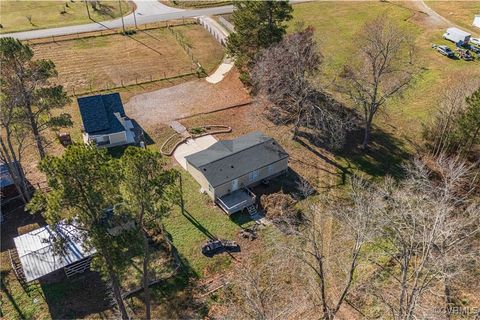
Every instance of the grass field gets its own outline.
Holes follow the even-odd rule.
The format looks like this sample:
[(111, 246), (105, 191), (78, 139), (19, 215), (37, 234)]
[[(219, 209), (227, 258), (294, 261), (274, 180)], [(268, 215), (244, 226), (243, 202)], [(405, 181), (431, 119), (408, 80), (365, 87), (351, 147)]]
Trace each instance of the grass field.
[[(59, 75), (57, 81), (63, 85), (67, 91), (83, 92), (91, 89), (96, 90), (115, 87), (130, 84), (195, 72), (196, 68), (187, 54), (167, 28), (160, 28), (138, 32), (131, 36), (125, 36), (118, 34), (42, 44), (33, 45), (36, 58), (51, 59), (55, 64)], [(223, 57), (223, 48), (199, 25), (175, 27), (178, 32), (182, 33), (191, 48), (194, 55), (208, 72), (213, 70)]]
[(480, 29), (473, 27), (472, 24), (475, 14), (480, 14), (480, 2), (476, 1), (426, 1), (427, 5), (429, 6), (438, 13), (453, 22), (466, 29), (476, 33), (480, 35)]
[[(315, 29), (315, 34), (318, 46), (325, 58), (323, 66), (322, 82), (331, 83), (339, 73), (342, 67), (357, 50), (355, 39), (358, 33), (365, 22), (379, 15), (387, 15), (393, 20), (397, 22), (414, 37), (417, 50), (415, 58), (420, 70), (411, 85), (400, 97), (390, 102), (385, 113), (380, 113), (374, 123), (394, 140), (400, 153), (409, 151), (407, 140), (418, 141), (422, 126), (422, 122), (426, 121), (434, 108), (440, 103), (441, 95), (446, 90), (454, 83), (465, 77), (471, 77), (480, 76), (480, 61), (466, 62), (462, 60), (453, 60), (445, 58), (431, 48), (432, 43), (453, 45), (442, 39), (443, 30), (428, 29), (414, 19), (415, 12), (399, 5), (386, 2), (345, 2), (341, 4), (328, 2), (306, 3), (295, 5), (294, 18), (291, 23), (292, 29), (296, 22), (303, 21), (305, 25), (312, 25)], [(374, 175), (380, 172), (374, 168), (389, 159), (380, 158), (365, 166), (363, 156), (355, 156), (353, 169), (358, 169)], [(343, 158), (343, 162), (347, 165), (352, 165), (351, 159)], [(382, 149), (390, 149), (386, 145)]]
[[(2, 0), (0, 3), (0, 22), (2, 26), (0, 33), (5, 33), (55, 27), (80, 24), (93, 22), (89, 19), (84, 1), (33, 1), (11, 0)], [(121, 2), (109, 0), (110, 1), (100, 1), (100, 5), (96, 11), (90, 5), (89, 9), (91, 18), (96, 21), (101, 21), (113, 19), (121, 16), (121, 11), (125, 15), (132, 11), (132, 6), (130, 2), (123, 0)]]

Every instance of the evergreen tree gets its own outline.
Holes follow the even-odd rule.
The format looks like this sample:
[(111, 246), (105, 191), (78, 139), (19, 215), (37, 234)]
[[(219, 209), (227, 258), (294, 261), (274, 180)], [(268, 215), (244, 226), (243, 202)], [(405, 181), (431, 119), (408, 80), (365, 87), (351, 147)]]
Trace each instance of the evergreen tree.
[(236, 1), (235, 4), (236, 9), (233, 14), (233, 20), (235, 28), (235, 32), (230, 34), (227, 40), (227, 50), (230, 55), (235, 58), (235, 64), (241, 73), (241, 78), (243, 82), (248, 82), (249, 77), (248, 73), (253, 63), (257, 53), (275, 43), (279, 42), (286, 33), (287, 26), (285, 22), (291, 19), (293, 9), (287, 1), (271, 1)]
[(0, 38), (0, 62), (1, 66), (0, 73), (0, 86), (2, 106), (6, 104), (15, 104), (22, 112), (21, 116), (17, 117), (20, 123), (30, 130), (34, 138), (39, 155), (42, 159), (46, 156), (45, 147), (45, 140), (42, 132), (48, 129), (68, 126), (72, 125), (69, 113), (63, 113), (59, 115), (53, 115), (52, 111), (55, 109), (61, 109), (68, 102), (68, 98), (62, 86), (50, 83), (51, 78), (57, 76), (54, 63), (49, 60), (32, 60), (34, 54), (31, 48), (18, 40), (11, 38)]
[(464, 143), (463, 151), (469, 153), (472, 149), (473, 145), (480, 144), (480, 88), (478, 88), (472, 95), (466, 98), (467, 107), (465, 111), (460, 118), (458, 128), (461, 138)]
[(68, 147), (62, 157), (47, 156), (41, 161), (40, 168), (47, 177), (48, 184), (51, 190), (47, 193), (37, 192), (28, 206), (30, 210), (42, 212), (51, 226), (55, 229), (59, 222), (68, 223), (83, 232), (85, 236), (83, 242), (87, 249), (95, 248), (97, 253), (93, 261), (109, 278), (111, 282), (114, 296), (123, 319), (129, 319), (122, 297), (119, 276), (128, 261), (125, 257), (126, 252), (125, 240), (122, 244), (122, 235), (112, 235), (110, 222), (122, 220), (115, 216), (117, 212), (111, 209), (121, 202), (118, 185), (119, 177), (118, 163), (107, 154), (106, 150), (87, 145), (73, 145)]
[(165, 238), (162, 221), (163, 216), (168, 213), (170, 206), (170, 197), (175, 176), (174, 170), (165, 170), (164, 166), (161, 160), (161, 155), (157, 152), (136, 147), (128, 147), (120, 160), (120, 164), (122, 179), (120, 186), (121, 194), (123, 198), (123, 202), (128, 212), (132, 214), (138, 228), (139, 228), (143, 243), (143, 267), (142, 278), (144, 293), (144, 297), (146, 312), (146, 320), (151, 319), (150, 303), (149, 276), (149, 261), (150, 257), (149, 248), (149, 239), (153, 229), (160, 229)]

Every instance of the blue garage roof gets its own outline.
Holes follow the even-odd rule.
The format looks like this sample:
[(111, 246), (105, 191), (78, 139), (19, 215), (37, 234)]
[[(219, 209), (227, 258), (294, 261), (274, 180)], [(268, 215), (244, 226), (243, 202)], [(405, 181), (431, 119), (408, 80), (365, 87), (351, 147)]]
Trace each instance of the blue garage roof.
[(77, 99), (84, 128), (86, 133), (95, 135), (115, 133), (124, 131), (125, 129), (116, 116), (115, 113), (119, 113), (120, 117), (125, 117), (125, 112), (119, 93), (113, 93), (111, 94), (90, 96), (86, 97), (82, 97)]

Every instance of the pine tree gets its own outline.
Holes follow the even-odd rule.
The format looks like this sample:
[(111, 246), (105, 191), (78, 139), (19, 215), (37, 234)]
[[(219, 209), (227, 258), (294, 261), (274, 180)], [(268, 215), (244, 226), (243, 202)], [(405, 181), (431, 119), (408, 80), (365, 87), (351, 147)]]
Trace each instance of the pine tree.
[(122, 297), (119, 274), (126, 266), (125, 252), (127, 247), (121, 236), (113, 236), (109, 231), (110, 226), (108, 221), (117, 221), (114, 210), (108, 211), (122, 201), (119, 195), (119, 176), (118, 163), (103, 149), (98, 149), (94, 146), (86, 145), (70, 145), (62, 157), (47, 156), (41, 161), (40, 168), (47, 177), (47, 181), (51, 190), (47, 193), (37, 191), (28, 206), (31, 210), (43, 213), (49, 224), (55, 227), (61, 222), (70, 224), (85, 234), (84, 245), (89, 249), (95, 248), (97, 253), (94, 258), (94, 262), (104, 274), (108, 276), (111, 282), (114, 296), (123, 319), (129, 319)]
[(258, 52), (281, 40), (286, 33), (287, 25), (284, 23), (292, 18), (292, 14), (293, 9), (287, 1), (237, 1), (235, 4), (236, 9), (233, 14), (233, 20), (235, 27), (235, 32), (230, 34), (227, 41), (227, 50), (229, 55), (235, 58), (235, 64), (241, 73), (241, 80), (248, 83), (249, 76), (248, 73)]
[(22, 115), (17, 118), (22, 125), (31, 130), (41, 160), (46, 156), (45, 147), (45, 140), (42, 133), (47, 129), (70, 126), (72, 125), (69, 113), (63, 113), (59, 115), (53, 115), (52, 110), (63, 108), (69, 100), (62, 86), (50, 83), (51, 78), (57, 76), (54, 63), (49, 60), (32, 60), (34, 54), (31, 48), (18, 40), (11, 38), (0, 38), (0, 61), (1, 67), (0, 72), (1, 76), (0, 81), (2, 104), (8, 104), (12, 102), (22, 110)]
[(151, 319), (150, 303), (149, 274), (149, 261), (150, 257), (149, 246), (149, 234), (153, 228), (159, 229), (163, 232), (162, 218), (168, 213), (171, 202), (172, 188), (175, 176), (175, 171), (171, 170), (165, 170), (164, 166), (161, 160), (161, 155), (157, 152), (136, 147), (128, 147), (120, 160), (120, 170), (122, 177), (120, 185), (121, 193), (125, 207), (132, 216), (140, 230), (141, 237), (143, 242), (143, 267), (142, 278), (144, 293), (144, 298), (146, 313), (146, 320)]

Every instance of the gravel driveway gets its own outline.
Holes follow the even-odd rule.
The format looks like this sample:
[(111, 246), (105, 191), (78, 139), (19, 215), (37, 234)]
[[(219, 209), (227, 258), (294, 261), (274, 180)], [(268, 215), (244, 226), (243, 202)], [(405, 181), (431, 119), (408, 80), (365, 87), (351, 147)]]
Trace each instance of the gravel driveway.
[(124, 105), (126, 113), (129, 117), (136, 120), (142, 127), (146, 128), (151, 127), (157, 124), (166, 124), (172, 120), (203, 112), (212, 111), (239, 104), (245, 103), (250, 101), (250, 97), (238, 78), (238, 73), (232, 70), (220, 83), (214, 84), (209, 83), (203, 79), (199, 79), (171, 87), (161, 89), (151, 92), (138, 95), (133, 97)]

